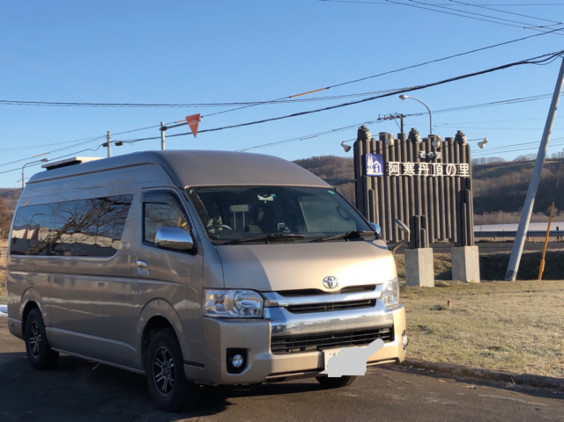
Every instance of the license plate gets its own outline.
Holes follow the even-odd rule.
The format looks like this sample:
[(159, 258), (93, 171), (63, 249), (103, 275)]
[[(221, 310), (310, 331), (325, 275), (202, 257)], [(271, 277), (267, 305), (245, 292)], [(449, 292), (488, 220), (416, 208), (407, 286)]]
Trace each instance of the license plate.
[(338, 355), (341, 351), (340, 347), (336, 349), (323, 350), (324, 360), (324, 370), (327, 370), (328, 366), (329, 359)]

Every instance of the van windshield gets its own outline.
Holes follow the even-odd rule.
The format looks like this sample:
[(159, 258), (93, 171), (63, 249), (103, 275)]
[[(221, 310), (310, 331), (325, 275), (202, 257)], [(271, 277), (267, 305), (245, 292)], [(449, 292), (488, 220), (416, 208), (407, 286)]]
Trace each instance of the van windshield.
[(318, 188), (267, 186), (250, 186), (234, 187), (217, 187), (191, 188), (188, 193), (212, 242), (218, 244), (262, 243), (281, 242), (312, 242), (362, 240), (374, 240), (377, 236), (371, 227), (351, 205), (335, 190), (327, 188)]

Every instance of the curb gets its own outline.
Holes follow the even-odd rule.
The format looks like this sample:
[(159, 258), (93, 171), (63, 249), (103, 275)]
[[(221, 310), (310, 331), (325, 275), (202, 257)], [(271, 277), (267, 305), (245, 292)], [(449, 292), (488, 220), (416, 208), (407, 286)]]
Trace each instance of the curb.
[(564, 378), (559, 378), (543, 376), (539, 376), (526, 374), (517, 374), (508, 372), (466, 367), (461, 365), (453, 364), (428, 362), (421, 360), (407, 358), (400, 366), (412, 368), (420, 368), (430, 370), (439, 373), (444, 373), (454, 375), (464, 375), (490, 381), (499, 381), (511, 384), (526, 385), (543, 388), (557, 389), (564, 391)]

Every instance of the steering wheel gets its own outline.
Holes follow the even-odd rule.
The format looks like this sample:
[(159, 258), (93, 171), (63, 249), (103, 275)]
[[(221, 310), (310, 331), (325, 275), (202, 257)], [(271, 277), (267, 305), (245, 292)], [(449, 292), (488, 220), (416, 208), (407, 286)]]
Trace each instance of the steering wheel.
[(208, 227), (207, 228), (210, 233), (218, 231), (220, 229), (233, 230), (230, 226), (223, 224), (214, 224)]

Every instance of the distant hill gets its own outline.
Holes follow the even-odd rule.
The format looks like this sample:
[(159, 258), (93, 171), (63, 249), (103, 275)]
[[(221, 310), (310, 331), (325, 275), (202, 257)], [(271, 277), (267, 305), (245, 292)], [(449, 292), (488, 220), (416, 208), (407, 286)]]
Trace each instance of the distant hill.
[[(534, 165), (534, 161), (502, 162), (473, 166), (474, 198), (474, 208), (475, 214), (481, 214), (499, 211), (510, 212), (518, 211), (522, 209), (531, 178)], [(564, 211), (564, 159), (557, 160), (546, 160), (542, 171), (541, 178), (534, 206), (534, 212), (547, 213), (554, 200), (557, 214)]]
[(353, 204), (355, 203), (354, 168), (353, 165), (353, 159), (349, 158), (333, 156), (318, 156), (305, 159), (296, 160), (295, 163), (310, 171), (334, 187)]
[(0, 197), (8, 209), (15, 209), (16, 204), (22, 190), (18, 188), (0, 188)]

